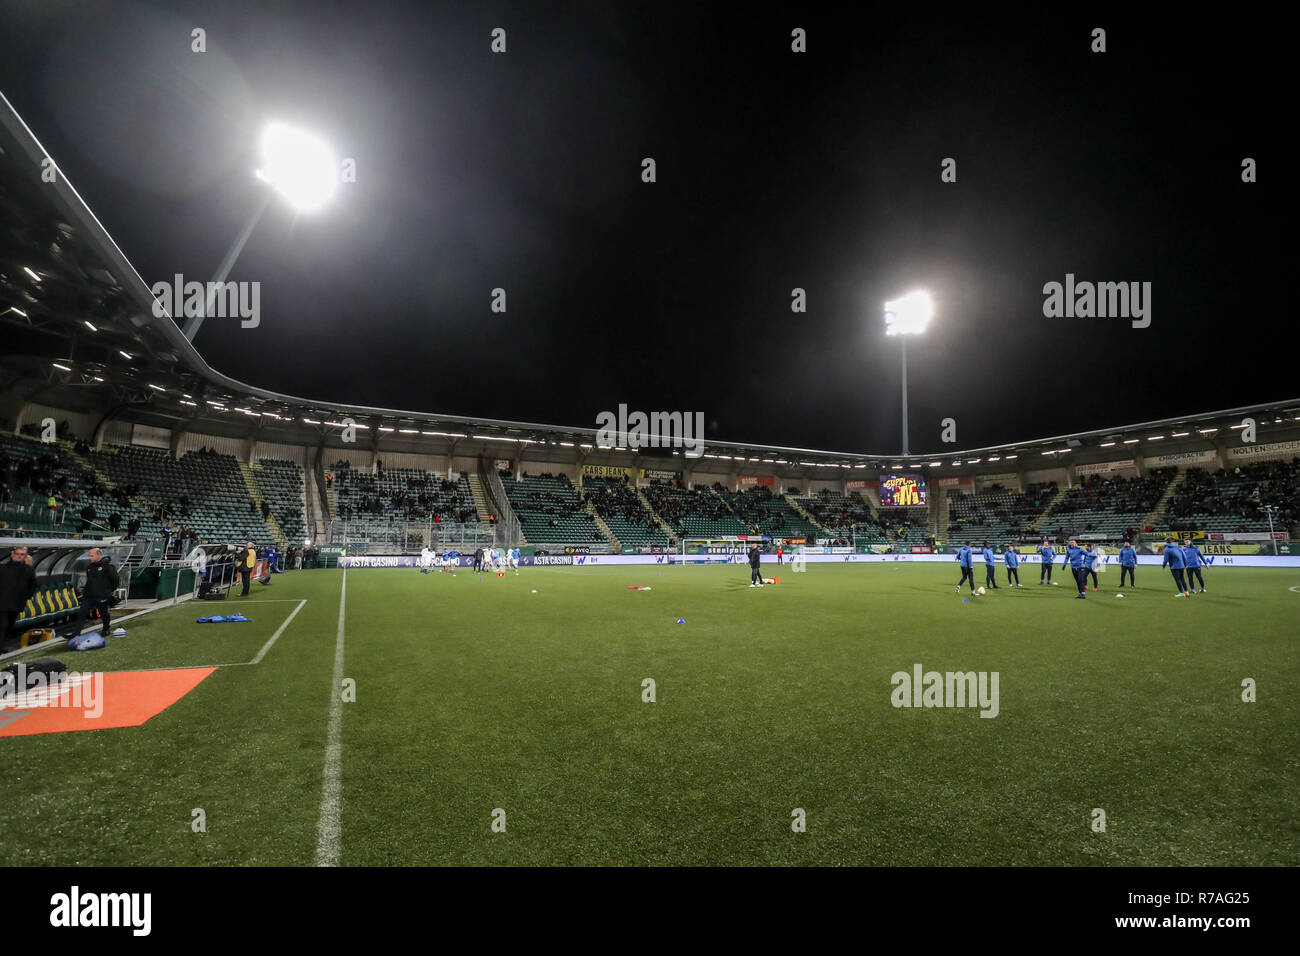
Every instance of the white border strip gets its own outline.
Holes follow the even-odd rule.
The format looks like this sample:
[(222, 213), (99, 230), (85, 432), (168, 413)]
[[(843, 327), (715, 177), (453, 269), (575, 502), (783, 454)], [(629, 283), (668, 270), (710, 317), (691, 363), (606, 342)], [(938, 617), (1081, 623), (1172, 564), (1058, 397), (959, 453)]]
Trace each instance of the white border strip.
[(339, 866), (341, 845), (341, 759), (342, 703), (341, 686), (343, 677), (346, 569), (343, 573), (328, 723), (320, 813), (318, 823), (318, 838), (315, 859), (315, 866)]

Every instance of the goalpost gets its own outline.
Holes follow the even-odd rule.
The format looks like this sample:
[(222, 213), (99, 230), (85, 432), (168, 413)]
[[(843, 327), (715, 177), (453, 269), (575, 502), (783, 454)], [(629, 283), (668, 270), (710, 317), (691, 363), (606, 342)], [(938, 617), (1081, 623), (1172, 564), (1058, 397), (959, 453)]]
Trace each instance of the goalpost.
[(790, 557), (789, 567), (792, 573), (806, 572), (806, 560), (805, 545), (794, 545)]
[[(754, 536), (726, 536), (713, 538), (695, 537), (686, 537), (680, 540), (680, 548), (672, 557), (673, 563), (683, 565), (748, 564), (748, 551), (759, 539)], [(786, 553), (787, 566), (792, 573), (806, 571), (805, 545), (797, 545), (790, 548)], [(778, 568), (775, 553), (765, 552), (763, 556), (763, 566), (765, 571)]]
[(674, 555), (674, 562), (683, 565), (726, 564), (746, 563), (750, 543), (735, 536), (709, 538), (687, 537), (681, 539), (679, 552)]

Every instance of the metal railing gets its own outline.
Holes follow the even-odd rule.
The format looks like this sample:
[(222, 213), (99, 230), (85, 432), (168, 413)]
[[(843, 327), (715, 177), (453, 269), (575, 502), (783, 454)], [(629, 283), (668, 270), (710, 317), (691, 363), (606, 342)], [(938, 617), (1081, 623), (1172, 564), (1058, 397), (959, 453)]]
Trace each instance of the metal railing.
[(439, 550), (472, 550), (477, 547), (489, 545), (501, 548), (508, 547), (502, 527), (483, 523), (435, 522), (430, 519), (411, 520), (351, 519), (333, 519), (327, 524), (324, 544), (335, 545), (368, 544), (371, 550), (381, 549), (394, 553), (417, 553), (426, 546)]

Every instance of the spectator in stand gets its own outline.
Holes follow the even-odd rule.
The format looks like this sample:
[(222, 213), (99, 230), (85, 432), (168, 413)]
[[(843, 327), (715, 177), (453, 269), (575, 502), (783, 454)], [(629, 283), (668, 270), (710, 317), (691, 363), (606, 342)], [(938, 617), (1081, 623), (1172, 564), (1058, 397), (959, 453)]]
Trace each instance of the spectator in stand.
[(119, 531), (121, 527), (121, 516), (119, 512), (115, 511), (109, 514), (108, 525), (110, 530), (115, 533)]
[(141, 524), (138, 516), (132, 516), (127, 523), (127, 531), (126, 540), (135, 540)]

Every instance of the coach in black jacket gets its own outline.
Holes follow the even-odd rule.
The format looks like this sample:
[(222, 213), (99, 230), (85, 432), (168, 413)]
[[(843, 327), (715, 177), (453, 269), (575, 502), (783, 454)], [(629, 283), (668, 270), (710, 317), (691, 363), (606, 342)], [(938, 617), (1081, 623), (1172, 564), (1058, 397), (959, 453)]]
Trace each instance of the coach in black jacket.
[(18, 645), (18, 635), (15, 621), (22, 614), (26, 604), (36, 591), (36, 577), (25, 547), (14, 547), (9, 556), (9, 561), (0, 566), (0, 652), (16, 649)]
[(111, 631), (110, 603), (114, 592), (119, 586), (118, 572), (104, 557), (101, 549), (93, 548), (88, 553), (89, 563), (86, 569), (87, 577), (78, 615), (75, 634), (80, 634), (91, 611), (97, 608), (101, 616), (103, 633), (106, 639)]

